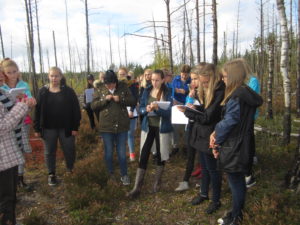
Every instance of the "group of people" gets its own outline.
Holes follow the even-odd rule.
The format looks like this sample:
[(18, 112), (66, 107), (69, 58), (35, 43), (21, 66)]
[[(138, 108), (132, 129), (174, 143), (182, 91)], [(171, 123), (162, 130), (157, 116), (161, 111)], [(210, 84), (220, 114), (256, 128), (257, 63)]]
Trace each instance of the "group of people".
[[(131, 199), (138, 197), (142, 189), (150, 155), (152, 154), (156, 165), (156, 169), (152, 193), (159, 191), (166, 162), (179, 151), (179, 137), (183, 137), (183, 142), (186, 147), (187, 158), (185, 174), (176, 191), (187, 190), (196, 159), (196, 164), (201, 164), (202, 172), (200, 191), (190, 204), (197, 205), (209, 200), (209, 189), (211, 185), (212, 193), (211, 202), (206, 210), (206, 214), (212, 214), (221, 207), (221, 198), (222, 172), (226, 172), (232, 195), (232, 209), (218, 220), (218, 224), (231, 225), (239, 224), (242, 220), (246, 193), (246, 181), (252, 177), (252, 165), (255, 154), (254, 121), (257, 115), (256, 110), (262, 103), (256, 78), (252, 74), (249, 66), (244, 59), (234, 59), (224, 64), (219, 72), (214, 64), (202, 63), (192, 68), (186, 64), (181, 67), (180, 74), (174, 77), (167, 69), (146, 69), (142, 77), (138, 80), (133, 79), (133, 74), (124, 67), (119, 68), (117, 73), (111, 70), (99, 74), (99, 80), (95, 81), (93, 75), (87, 75), (88, 85), (84, 92), (84, 107), (90, 120), (91, 129), (96, 129), (95, 115), (98, 121), (98, 130), (103, 141), (104, 149), (104, 158), (109, 176), (115, 177), (113, 158), (115, 145), (119, 164), (122, 185), (131, 185), (127, 169), (126, 142), (128, 145), (130, 161), (136, 160), (135, 147), (135, 133), (137, 124), (141, 124), (140, 151), (134, 185), (131, 191), (126, 196)], [(67, 172), (72, 173), (76, 156), (75, 145), (75, 137), (78, 133), (81, 117), (80, 108), (77, 96), (73, 89), (67, 86), (61, 70), (57, 67), (50, 68), (48, 76), (50, 83), (40, 88), (36, 100), (31, 96), (28, 85), (22, 80), (17, 65), (13, 60), (6, 59), (1, 62), (0, 79), (0, 128), (0, 142), (3, 146), (0, 159), (0, 208), (2, 215), (2, 224), (15, 223), (16, 188), (18, 183), (25, 184), (23, 177), (24, 152), (28, 143), (29, 127), (25, 117), (28, 113), (28, 109), (35, 106), (34, 121), (35, 137), (42, 137), (45, 145), (45, 160), (48, 171), (48, 184), (52, 186), (57, 185), (56, 172), (56, 157), (57, 141), (59, 140), (65, 157)], [(189, 119), (186, 125), (171, 123), (172, 107), (175, 107)], [(24, 94), (13, 97), (6, 91), (18, 87), (22, 85), (26, 90)]]

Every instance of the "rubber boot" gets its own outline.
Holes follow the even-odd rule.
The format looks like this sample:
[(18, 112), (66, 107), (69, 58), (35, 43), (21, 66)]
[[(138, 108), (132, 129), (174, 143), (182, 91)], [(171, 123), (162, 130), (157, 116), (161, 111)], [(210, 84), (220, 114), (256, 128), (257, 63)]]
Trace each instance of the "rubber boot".
[(161, 184), (161, 180), (164, 169), (164, 166), (157, 166), (156, 169), (155, 177), (154, 182), (153, 189), (153, 193), (155, 193), (159, 191)]
[(127, 194), (126, 196), (129, 198), (135, 198), (140, 194), (143, 183), (144, 178), (145, 174), (145, 169), (138, 168), (137, 171), (136, 175), (135, 182), (133, 189), (128, 193)]

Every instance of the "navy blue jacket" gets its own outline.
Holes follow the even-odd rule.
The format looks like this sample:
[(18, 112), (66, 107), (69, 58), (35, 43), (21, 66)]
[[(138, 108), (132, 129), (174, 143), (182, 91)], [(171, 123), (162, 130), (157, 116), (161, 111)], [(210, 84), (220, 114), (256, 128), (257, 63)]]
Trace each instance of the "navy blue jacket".
[[(171, 90), (165, 86), (163, 97), (164, 97), (163, 101), (170, 101), (171, 103), (168, 109), (164, 110), (160, 108), (159, 109), (154, 111), (157, 115), (161, 117), (160, 132), (161, 133), (168, 133), (173, 131), (172, 125), (171, 122), (171, 113), (172, 101)], [(144, 91), (140, 101), (140, 113), (143, 117), (141, 128), (143, 131), (148, 132), (149, 127), (148, 124), (148, 115), (147, 117), (148, 112), (146, 111), (146, 107), (148, 103), (149, 96), (153, 87), (152, 85), (148, 87), (147, 87)]]
[(223, 108), (222, 119), (215, 127), (216, 137), (216, 144), (220, 144), (219, 166), (226, 172), (234, 173), (235, 172), (246, 172), (248, 167), (250, 157), (251, 135), (253, 134), (254, 116), (257, 107), (259, 107), (263, 102), (262, 98), (250, 88), (247, 86), (241, 86), (234, 91)]

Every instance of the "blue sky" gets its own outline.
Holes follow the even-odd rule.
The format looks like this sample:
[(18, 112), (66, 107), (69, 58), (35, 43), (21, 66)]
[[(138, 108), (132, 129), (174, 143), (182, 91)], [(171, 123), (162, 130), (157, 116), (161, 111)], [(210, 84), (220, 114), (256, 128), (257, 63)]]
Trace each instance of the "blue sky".
[[(109, 50), (108, 28), (110, 23), (111, 31), (113, 55), (113, 63), (117, 65), (121, 62), (125, 63), (124, 50), (124, 37), (122, 37), (124, 29), (128, 32), (133, 32), (150, 23), (142, 23), (151, 20), (153, 16), (156, 21), (166, 21), (166, 10), (164, 0), (112, 0), (108, 1), (96, 0), (89, 0), (90, 14), (90, 29), (95, 61), (94, 70), (98, 71), (107, 69), (110, 63)], [(59, 66), (64, 69), (69, 68), (68, 61), (68, 56), (64, 0), (38, 0), (40, 28), (44, 62), (46, 72), (48, 68), (47, 52), (48, 50), (50, 66), (54, 64), (52, 29), (56, 34), (56, 38), (58, 61)], [(11, 57), (17, 61), (23, 71), (28, 69), (25, 32), (26, 22), (24, 4), (24, 0), (0, 0), (0, 18), (5, 48), (6, 56)], [(85, 47), (86, 43), (85, 36), (84, 4), (82, 0), (67, 0), (69, 15), (69, 26), (72, 54), (72, 59), (77, 71), (85, 67)], [(251, 45), (253, 38), (259, 34), (259, 19), (258, 0), (241, 0), (240, 7), (240, 16), (239, 49), (242, 51)], [(223, 43), (223, 32), (226, 31), (228, 38), (228, 49), (232, 46), (232, 32), (236, 26), (238, 0), (217, 0), (218, 8), (219, 56), (221, 55)], [(144, 65), (149, 64), (153, 61), (153, 39), (128, 36), (126, 38), (128, 61)], [(174, 51), (174, 55), (180, 48), (179, 44), (182, 37), (182, 9), (172, 15), (172, 27)], [(210, 6), (206, 6), (206, 12), (210, 14), (206, 16), (207, 25), (206, 48), (208, 61), (211, 59), (212, 40), (211, 33), (211, 21)], [(276, 0), (270, 0), (265, 6), (265, 16), (272, 13), (272, 7)], [(196, 15), (192, 10), (195, 4), (195, 0), (191, 0), (188, 6), (188, 13), (190, 17)], [(171, 10), (176, 9), (183, 1), (175, 0), (171, 0)], [(140, 34), (152, 36), (153, 29), (144, 29)], [(178, 57), (174, 56), (175, 63), (178, 63)], [(158, 35), (165, 32), (162, 30), (158, 30)], [(195, 35), (195, 24), (193, 24), (193, 32)], [(287, 13), (290, 7), (287, 3)], [(202, 18), (199, 19), (202, 27)], [(294, 10), (296, 13), (296, 5), (294, 5)], [(37, 54), (34, 58), (38, 61)], [(207, 4), (212, 1), (206, 0)], [(37, 53), (37, 41), (36, 43), (36, 53)], [(202, 6), (199, 11), (202, 12)], [(294, 4), (298, 1), (294, 0)], [(192, 52), (196, 55), (196, 51)]]

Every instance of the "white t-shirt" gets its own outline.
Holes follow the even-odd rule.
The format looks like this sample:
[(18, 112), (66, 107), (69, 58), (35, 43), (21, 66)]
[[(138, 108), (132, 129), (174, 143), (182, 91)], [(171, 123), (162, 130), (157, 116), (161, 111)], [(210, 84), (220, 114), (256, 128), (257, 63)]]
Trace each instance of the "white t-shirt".
[(85, 97), (86, 103), (90, 103), (94, 100), (93, 99), (94, 88), (88, 88), (90, 89), (85, 89)]

